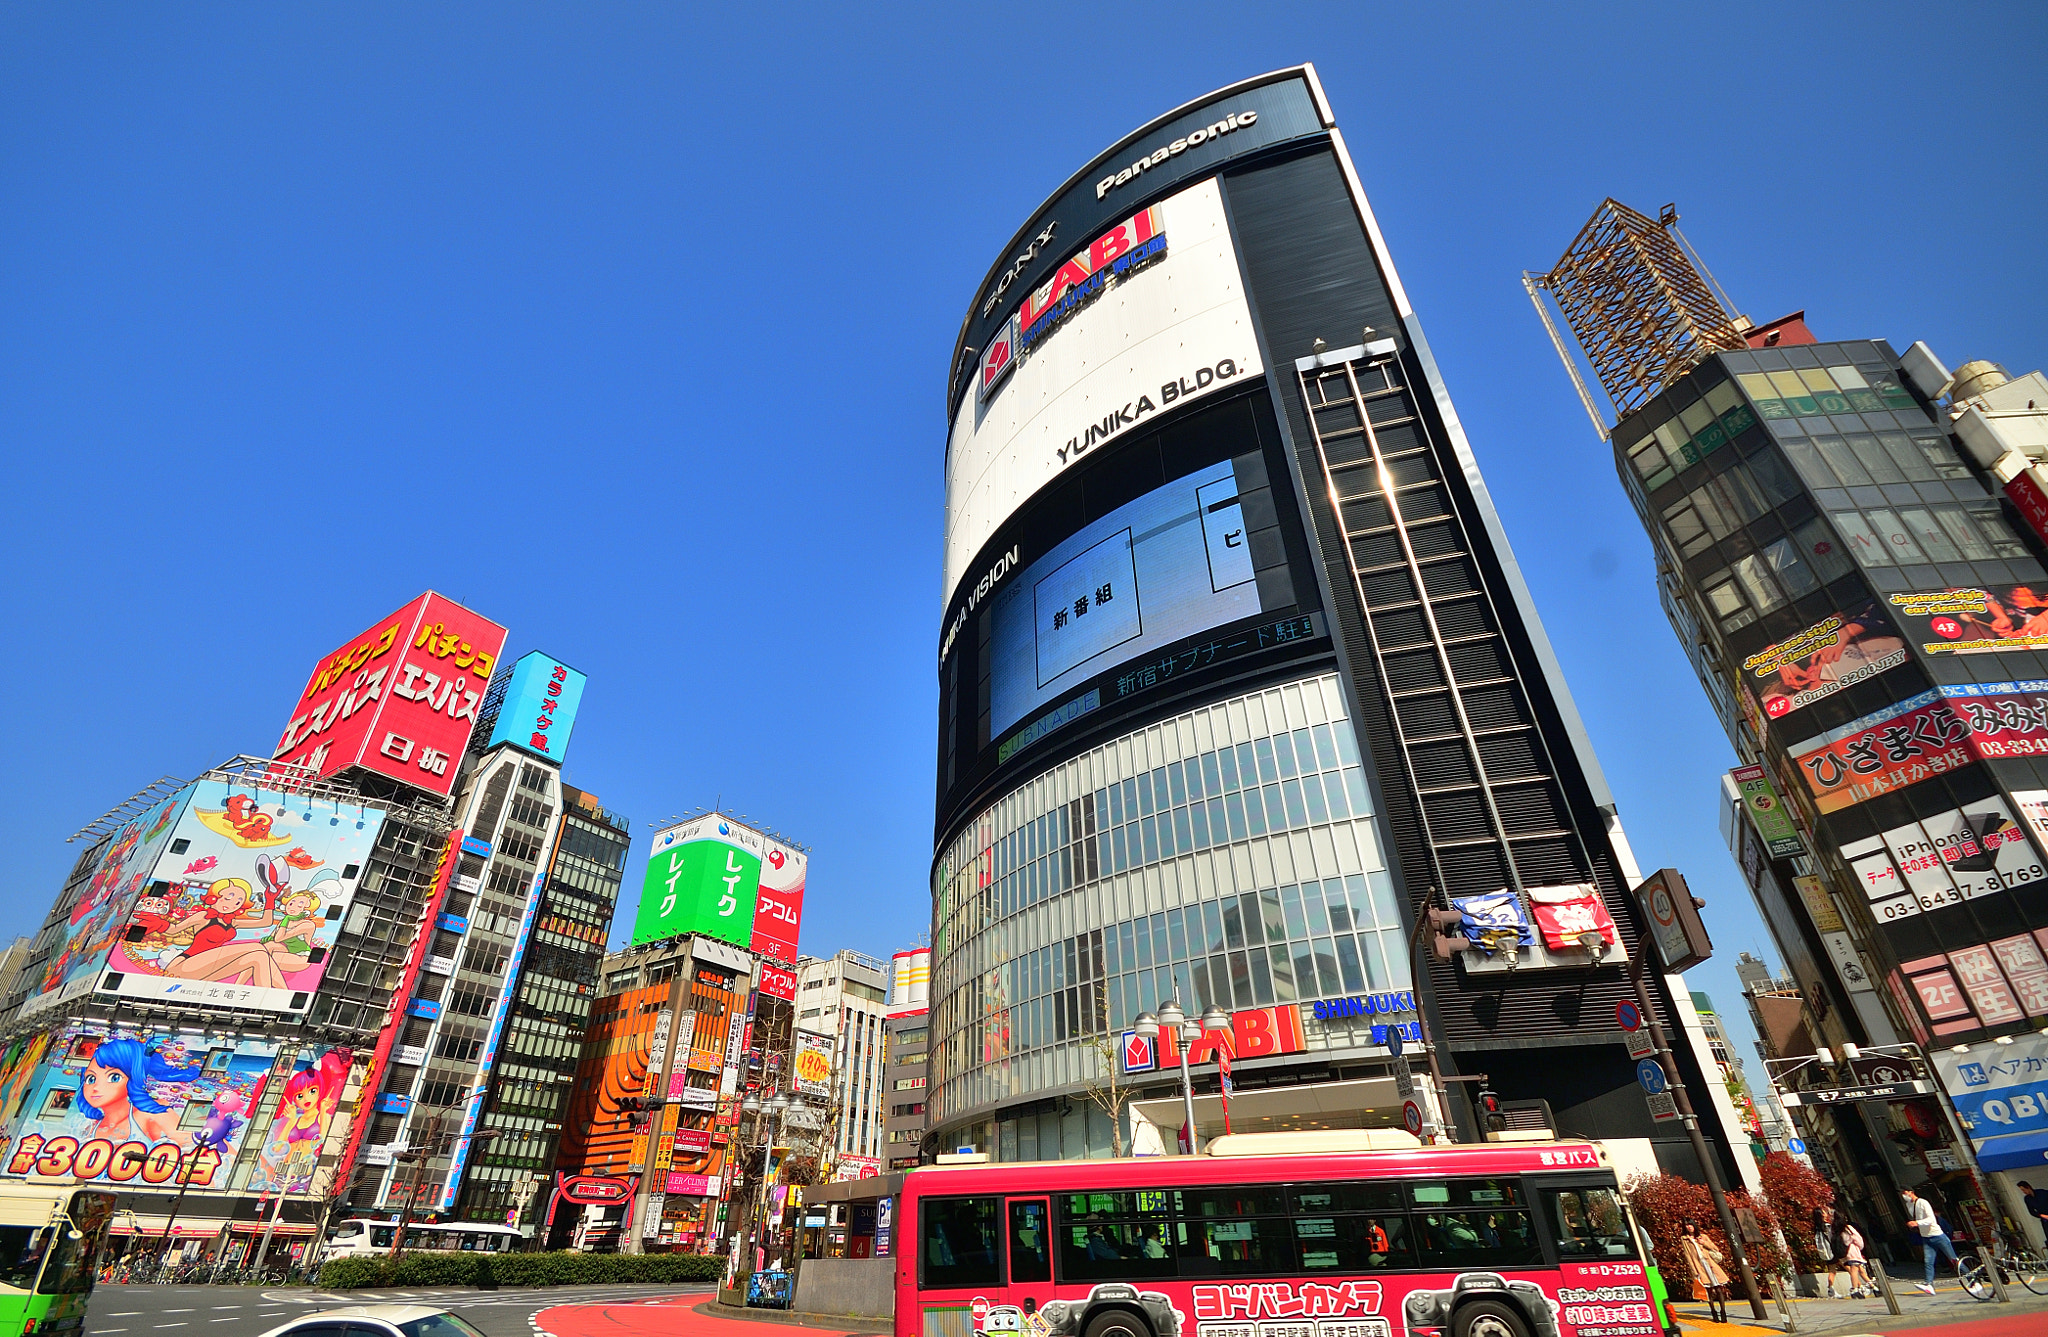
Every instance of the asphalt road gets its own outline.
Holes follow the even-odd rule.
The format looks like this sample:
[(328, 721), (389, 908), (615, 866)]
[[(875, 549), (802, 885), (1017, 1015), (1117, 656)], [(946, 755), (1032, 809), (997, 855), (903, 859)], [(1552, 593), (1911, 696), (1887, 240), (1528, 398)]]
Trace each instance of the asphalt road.
[(86, 1337), (254, 1337), (291, 1319), (324, 1309), (367, 1303), (390, 1302), (429, 1304), (456, 1312), (489, 1337), (534, 1337), (531, 1315), (554, 1306), (598, 1303), (629, 1304), (661, 1297), (703, 1298), (711, 1287), (668, 1284), (484, 1290), (428, 1288), (341, 1292), (294, 1288), (99, 1285), (92, 1295), (83, 1329)]

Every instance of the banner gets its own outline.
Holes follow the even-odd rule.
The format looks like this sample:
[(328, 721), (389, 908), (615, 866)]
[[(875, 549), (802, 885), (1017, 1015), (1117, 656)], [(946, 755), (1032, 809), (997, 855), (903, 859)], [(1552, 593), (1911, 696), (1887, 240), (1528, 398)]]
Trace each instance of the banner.
[(1880, 836), (1844, 843), (1839, 850), (1856, 875), (1878, 923), (1887, 924), (1999, 891), (2014, 891), (2048, 882), (2048, 869), (2002, 799), (1993, 797), (1883, 831)]
[(831, 1089), (833, 1037), (798, 1029), (795, 1033), (795, 1050), (793, 1068), (795, 1088), (800, 1094), (819, 1097), (829, 1097)]
[(1744, 683), (1765, 716), (1775, 720), (1909, 661), (1908, 647), (1874, 599), (1853, 613), (1833, 614), (1796, 635), (1762, 649), (1743, 659)]
[(2048, 681), (1943, 685), (1788, 747), (1821, 813), (1833, 812), (1979, 760), (2048, 754)]
[(1764, 767), (1752, 765), (1735, 768), (1730, 773), (1749, 815), (1771, 858), (1776, 859), (1796, 857), (1804, 853), (1804, 847), (1794, 827), (1789, 813), (1778, 796)]
[(1895, 613), (1926, 655), (1957, 655), (2048, 648), (2048, 590), (2037, 591), (2032, 585), (2010, 585), (1981, 589), (1957, 587), (1938, 591), (1906, 592), (1888, 596)]
[(350, 1048), (302, 1048), (285, 1083), (247, 1191), (261, 1195), (310, 1192), (322, 1145), (328, 1136), (348, 1079), (353, 1057)]

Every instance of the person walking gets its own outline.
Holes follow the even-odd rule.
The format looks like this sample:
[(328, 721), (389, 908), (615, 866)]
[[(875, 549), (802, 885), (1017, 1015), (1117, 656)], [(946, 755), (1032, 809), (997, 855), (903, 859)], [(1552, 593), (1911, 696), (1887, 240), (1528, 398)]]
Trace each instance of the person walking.
[(1952, 1242), (1938, 1220), (1932, 1203), (1912, 1190), (1903, 1190), (1902, 1198), (1909, 1226), (1919, 1235), (1923, 1247), (1924, 1281), (1916, 1287), (1928, 1295), (1935, 1294), (1934, 1280), (1937, 1254), (1944, 1256), (1960, 1277), (1961, 1273), (1959, 1258)]
[(1727, 1313), (1729, 1278), (1724, 1258), (1712, 1239), (1702, 1234), (1696, 1223), (1686, 1222), (1681, 1240), (1682, 1250), (1693, 1279), (1705, 1293), (1713, 1322), (1727, 1323)]
[(1841, 1256), (1849, 1277), (1851, 1299), (1861, 1299), (1870, 1297), (1875, 1291), (1864, 1252), (1864, 1238), (1851, 1221), (1837, 1212), (1839, 1227), (1838, 1238)]
[(1825, 1282), (1826, 1298), (1833, 1299), (1839, 1298), (1835, 1285), (1836, 1267), (1836, 1228), (1835, 1215), (1831, 1207), (1818, 1205), (1813, 1209), (1811, 1236), (1816, 1262), (1815, 1270)]

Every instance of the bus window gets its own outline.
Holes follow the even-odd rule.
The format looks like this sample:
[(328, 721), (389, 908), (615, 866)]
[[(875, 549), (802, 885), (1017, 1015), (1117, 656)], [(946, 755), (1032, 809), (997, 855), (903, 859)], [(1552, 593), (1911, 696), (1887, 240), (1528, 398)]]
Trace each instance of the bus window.
[(49, 1235), (47, 1230), (28, 1226), (0, 1226), (0, 1286), (23, 1290), (32, 1289), (41, 1266)]
[(1467, 1208), (1488, 1209), (1523, 1206), (1520, 1182), (1514, 1178), (1461, 1179), (1412, 1181), (1408, 1186), (1411, 1201), (1416, 1208)]
[(1419, 1212), (1412, 1218), (1422, 1266), (1454, 1271), (1542, 1265), (1543, 1256), (1526, 1211), (1467, 1211), (1463, 1212)]
[(1286, 1190), (1277, 1185), (1256, 1185), (1182, 1190), (1173, 1194), (1178, 1215), (1184, 1218), (1238, 1218), (1263, 1215), (1285, 1215), (1288, 1211)]
[(1009, 1203), (1010, 1285), (1050, 1282), (1052, 1274), (1046, 1201), (1042, 1200), (1014, 1200)]
[(395, 1234), (395, 1226), (378, 1226), (373, 1229), (371, 1241), (374, 1248), (389, 1249), (394, 1242)]
[(1399, 1183), (1332, 1183), (1297, 1186), (1294, 1193), (1296, 1210), (1302, 1213), (1359, 1212), (1398, 1213), (1404, 1210), (1405, 1205)]
[(1406, 1218), (1400, 1215), (1378, 1216), (1296, 1217), (1294, 1223), (1302, 1273), (1313, 1274), (1328, 1272), (1345, 1273), (1415, 1267), (1415, 1261)]
[(1620, 1196), (1614, 1188), (1589, 1187), (1565, 1189), (1541, 1189), (1542, 1216), (1562, 1259), (1610, 1259), (1636, 1257)]
[(1181, 1276), (1288, 1273), (1295, 1270), (1295, 1243), (1291, 1222), (1283, 1216), (1261, 1218), (1190, 1220), (1179, 1224), (1178, 1270)]
[(1154, 1222), (1112, 1222), (1095, 1219), (1067, 1220), (1059, 1228), (1061, 1280), (1072, 1282), (1172, 1277), (1177, 1269), (1168, 1246), (1167, 1226)]
[(1000, 1285), (999, 1246), (1003, 1200), (994, 1196), (950, 1199), (926, 1199), (918, 1209), (924, 1287), (933, 1288)]
[(82, 1234), (74, 1240), (71, 1231), (60, 1227), (37, 1289), (41, 1294), (72, 1294), (90, 1291), (93, 1285), (95, 1260), (102, 1237), (99, 1233)]

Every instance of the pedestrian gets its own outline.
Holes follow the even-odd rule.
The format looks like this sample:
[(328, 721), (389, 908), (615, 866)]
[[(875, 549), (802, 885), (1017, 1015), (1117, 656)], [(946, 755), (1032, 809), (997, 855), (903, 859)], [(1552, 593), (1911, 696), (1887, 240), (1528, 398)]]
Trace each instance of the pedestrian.
[(1682, 1249), (1694, 1281), (1705, 1293), (1713, 1322), (1726, 1323), (1729, 1292), (1729, 1275), (1722, 1255), (1712, 1239), (1703, 1234), (1696, 1223), (1688, 1222), (1683, 1226)]
[(1904, 1190), (1902, 1196), (1908, 1223), (1919, 1236), (1923, 1247), (1924, 1280), (1917, 1288), (1929, 1295), (1935, 1294), (1934, 1281), (1937, 1254), (1944, 1256), (1961, 1277), (1960, 1263), (1954, 1245), (1941, 1226), (1932, 1203), (1912, 1190)]
[(1815, 1271), (1824, 1278), (1827, 1298), (1838, 1299), (1835, 1283), (1835, 1232), (1832, 1208), (1816, 1204), (1812, 1214), (1812, 1245), (1816, 1259)]
[(2017, 1186), (2021, 1192), (2025, 1211), (2034, 1218), (2044, 1237), (2044, 1241), (2048, 1241), (2048, 1191), (2036, 1191), (2028, 1181), (2018, 1181)]
[(1851, 1221), (1837, 1213), (1839, 1228), (1838, 1238), (1841, 1256), (1848, 1272), (1850, 1284), (1850, 1299), (1868, 1298), (1874, 1291), (1864, 1251), (1864, 1238)]

